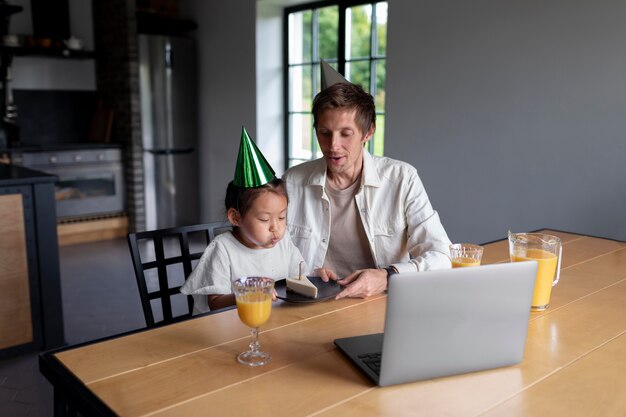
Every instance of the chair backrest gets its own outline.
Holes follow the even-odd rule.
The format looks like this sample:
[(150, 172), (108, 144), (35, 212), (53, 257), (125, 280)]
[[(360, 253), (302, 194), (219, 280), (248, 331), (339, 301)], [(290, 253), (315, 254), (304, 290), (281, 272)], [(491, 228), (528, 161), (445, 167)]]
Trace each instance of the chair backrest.
[[(193, 307), (193, 298), (180, 293), (180, 288), (195, 266), (208, 244), (216, 235), (232, 229), (232, 225), (226, 221), (132, 233), (128, 233), (128, 241), (147, 327), (153, 327), (157, 325), (167, 324), (187, 318), (191, 316)], [(155, 319), (156, 308), (153, 312), (153, 305), (159, 306), (159, 302), (154, 300), (159, 300), (162, 317)]]

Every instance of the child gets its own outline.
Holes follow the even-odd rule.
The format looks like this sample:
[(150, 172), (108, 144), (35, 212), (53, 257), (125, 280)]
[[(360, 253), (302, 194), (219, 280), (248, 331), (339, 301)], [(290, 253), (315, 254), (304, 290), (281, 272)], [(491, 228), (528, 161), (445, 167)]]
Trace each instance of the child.
[(299, 265), (304, 259), (286, 232), (286, 218), (288, 198), (283, 181), (274, 176), (274, 172), (243, 127), (234, 181), (228, 184), (225, 202), (228, 220), (233, 226), (233, 231), (218, 235), (209, 244), (197, 265), (181, 288), (181, 293), (194, 296), (194, 314), (206, 312), (235, 304), (235, 298), (231, 288), (231, 281), (246, 276), (262, 276), (279, 279), (298, 275)]

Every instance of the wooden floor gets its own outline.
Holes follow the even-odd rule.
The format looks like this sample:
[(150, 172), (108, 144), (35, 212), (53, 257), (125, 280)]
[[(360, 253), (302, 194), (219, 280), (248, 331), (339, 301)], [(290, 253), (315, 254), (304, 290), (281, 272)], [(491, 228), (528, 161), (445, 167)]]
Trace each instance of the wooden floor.
[[(144, 320), (126, 238), (64, 246), (60, 248), (60, 264), (66, 343), (73, 344), (96, 339), (140, 328), (145, 326)], [(52, 387), (39, 372), (37, 354), (28, 354), (9, 359), (0, 360), (0, 417), (47, 417), (53, 415), (53, 404)]]

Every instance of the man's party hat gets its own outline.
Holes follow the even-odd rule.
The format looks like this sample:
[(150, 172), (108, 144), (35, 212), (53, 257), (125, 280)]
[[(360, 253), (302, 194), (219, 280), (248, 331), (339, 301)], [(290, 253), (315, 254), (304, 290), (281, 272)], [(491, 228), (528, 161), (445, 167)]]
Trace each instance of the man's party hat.
[(275, 176), (275, 172), (271, 167), (259, 149), (249, 136), (245, 128), (242, 125), (242, 131), (241, 138), (233, 184), (236, 186), (244, 188), (252, 188), (261, 186), (271, 181)]
[(323, 60), (321, 60), (321, 89), (323, 90), (330, 86), (335, 84), (342, 83), (351, 84), (345, 78), (332, 67), (327, 63)]

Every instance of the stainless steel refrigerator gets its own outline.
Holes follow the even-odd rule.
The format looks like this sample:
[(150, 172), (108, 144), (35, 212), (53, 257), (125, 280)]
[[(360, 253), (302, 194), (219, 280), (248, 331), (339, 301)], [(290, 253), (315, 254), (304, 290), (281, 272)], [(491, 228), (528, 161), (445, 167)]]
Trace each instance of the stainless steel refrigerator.
[(139, 38), (139, 65), (142, 133), (146, 216), (146, 230), (195, 224), (199, 222), (197, 131), (197, 73), (195, 44), (193, 40), (179, 37), (141, 34)]

